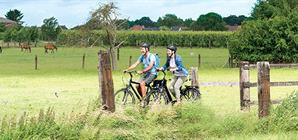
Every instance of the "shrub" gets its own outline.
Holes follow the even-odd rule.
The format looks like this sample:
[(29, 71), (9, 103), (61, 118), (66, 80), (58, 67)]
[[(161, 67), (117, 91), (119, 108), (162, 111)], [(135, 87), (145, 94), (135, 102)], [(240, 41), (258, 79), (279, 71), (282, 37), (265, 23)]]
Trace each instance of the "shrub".
[(236, 61), (248, 61), (252, 62), (263, 61), (267, 61), (275, 63), (293, 63), (298, 62), (298, 12), (293, 12), (286, 17), (280, 16), (276, 16), (270, 19), (266, 20), (256, 20), (247, 22), (243, 25), (241, 30), (234, 34), (231, 38), (230, 45), (229, 49), (230, 53)]

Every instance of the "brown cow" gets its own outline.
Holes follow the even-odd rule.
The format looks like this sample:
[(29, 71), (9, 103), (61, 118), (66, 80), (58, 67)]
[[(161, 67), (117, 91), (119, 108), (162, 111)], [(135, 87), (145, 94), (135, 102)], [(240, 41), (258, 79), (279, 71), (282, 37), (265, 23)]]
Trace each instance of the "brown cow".
[(45, 50), (45, 53), (48, 53), (48, 50), (51, 50), (51, 54), (52, 52), (53, 54), (55, 49), (57, 53), (57, 48), (54, 44), (50, 43), (48, 43), (44, 46)]
[(22, 42), (21, 44), (20, 42), (20, 47), (22, 52), (24, 48), (25, 51), (25, 53), (27, 49), (30, 54), (31, 52), (31, 48), (28, 43)]

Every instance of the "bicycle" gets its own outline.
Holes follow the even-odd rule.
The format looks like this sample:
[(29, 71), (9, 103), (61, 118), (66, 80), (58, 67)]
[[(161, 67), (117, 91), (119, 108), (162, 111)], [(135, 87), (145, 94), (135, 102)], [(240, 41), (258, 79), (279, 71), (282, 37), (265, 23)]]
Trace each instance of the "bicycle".
[[(150, 100), (159, 101), (160, 103), (163, 102), (166, 104), (170, 103), (171, 102), (173, 104), (177, 101), (172, 99), (172, 97), (176, 98), (175, 95), (171, 94), (166, 85), (167, 81), (165, 78), (166, 76), (166, 74), (164, 70), (162, 70), (163, 76), (162, 80), (157, 80), (153, 81), (153, 87), (149, 93), (145, 95), (145, 104), (148, 105)], [(181, 96), (179, 97), (183, 100), (184, 99), (189, 101), (193, 101), (199, 99), (201, 95), (200, 90), (199, 92), (198, 86), (191, 86), (185, 85), (185, 88), (180, 87), (180, 92)], [(186, 82), (191, 80), (192, 79), (188, 79)]]
[[(125, 86), (125, 87), (119, 90), (114, 93), (115, 101), (115, 103), (119, 103), (120, 101), (118, 100), (121, 100), (121, 104), (124, 105), (131, 104), (135, 104), (135, 96), (141, 103), (142, 99), (142, 96), (137, 92), (133, 86), (133, 84), (138, 85), (141, 83), (132, 80), (133, 78), (133, 73), (138, 73), (135, 71), (130, 71), (128, 72), (124, 72), (124, 74), (127, 73), (131, 76), (130, 77), (128, 84), (125, 84), (124, 80), (122, 75), (122, 81)], [(146, 93), (147, 93), (153, 88), (149, 85), (151, 84), (146, 84), (147, 89)]]

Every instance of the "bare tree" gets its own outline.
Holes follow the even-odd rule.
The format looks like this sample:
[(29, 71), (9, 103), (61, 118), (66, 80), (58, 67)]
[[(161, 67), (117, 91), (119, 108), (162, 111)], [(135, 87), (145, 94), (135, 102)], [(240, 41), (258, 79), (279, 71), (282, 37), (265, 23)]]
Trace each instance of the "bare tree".
[(118, 7), (112, 2), (105, 4), (99, 4), (99, 8), (91, 12), (91, 19), (96, 21), (96, 22), (106, 34), (107, 39), (110, 47), (106, 48), (111, 56), (112, 60), (112, 68), (115, 69), (116, 69), (117, 65), (116, 57), (115, 53), (117, 48), (121, 46), (122, 43), (124, 43), (124, 41), (117, 41), (117, 30), (123, 23), (116, 22), (120, 19), (117, 18), (120, 16), (120, 13), (118, 13)]

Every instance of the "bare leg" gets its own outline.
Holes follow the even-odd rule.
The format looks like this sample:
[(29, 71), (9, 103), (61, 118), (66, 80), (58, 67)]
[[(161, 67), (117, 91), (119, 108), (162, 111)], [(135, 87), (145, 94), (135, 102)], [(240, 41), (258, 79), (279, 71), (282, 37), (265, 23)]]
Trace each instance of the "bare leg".
[(141, 92), (142, 97), (144, 98), (146, 95), (146, 91), (145, 82), (143, 80), (140, 84)]

